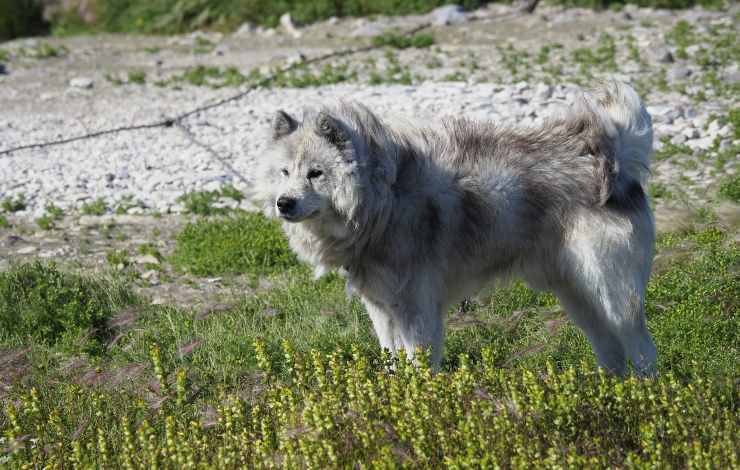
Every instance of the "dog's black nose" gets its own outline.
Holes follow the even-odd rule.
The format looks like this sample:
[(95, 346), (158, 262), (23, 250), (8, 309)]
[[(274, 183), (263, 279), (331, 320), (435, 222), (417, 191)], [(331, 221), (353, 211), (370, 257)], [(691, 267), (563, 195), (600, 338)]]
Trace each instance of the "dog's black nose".
[(281, 195), (278, 199), (276, 204), (280, 213), (283, 214), (288, 214), (292, 212), (295, 207), (297, 202), (295, 198), (286, 197)]

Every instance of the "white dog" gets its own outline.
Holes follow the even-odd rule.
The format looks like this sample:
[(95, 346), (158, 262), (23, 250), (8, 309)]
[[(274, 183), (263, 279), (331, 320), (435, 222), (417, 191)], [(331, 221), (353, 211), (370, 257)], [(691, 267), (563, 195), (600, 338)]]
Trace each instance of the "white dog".
[(554, 117), (539, 127), (516, 128), (462, 119), (446, 120), (435, 126), (414, 128), (383, 121), (362, 105), (346, 103), (304, 116), (302, 123), (280, 110), (273, 121), (271, 150), (262, 157), (253, 195), (268, 215), (280, 217), (293, 250), (320, 274), (334, 268), (344, 273), (366, 307), (382, 346), (392, 352), (429, 346), (434, 364), (440, 364), (444, 335), (444, 314), (449, 307), (498, 277), (521, 276), (534, 288), (554, 291), (572, 321), (586, 333), (601, 366), (616, 374), (625, 374), (628, 358), (639, 375), (655, 374), (656, 350), (645, 324), (644, 301), (654, 250), (654, 222), (643, 187), (652, 149), (652, 121), (633, 89), (622, 83), (610, 83), (579, 99), (565, 116)]

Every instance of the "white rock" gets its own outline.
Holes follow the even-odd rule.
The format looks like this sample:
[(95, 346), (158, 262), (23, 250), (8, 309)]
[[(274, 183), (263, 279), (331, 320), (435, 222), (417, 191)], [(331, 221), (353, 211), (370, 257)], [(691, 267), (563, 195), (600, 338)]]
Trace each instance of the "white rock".
[(90, 89), (94, 87), (94, 82), (91, 78), (85, 77), (76, 77), (69, 80), (69, 85), (74, 88), (83, 89)]
[(17, 254), (25, 255), (33, 253), (37, 251), (39, 247), (33, 246), (27, 246), (17, 250)]
[(439, 26), (459, 24), (467, 22), (467, 18), (462, 7), (458, 5), (446, 5), (434, 9), (430, 14), (433, 24)]
[(235, 36), (249, 36), (257, 31), (256, 25), (250, 22), (244, 22), (234, 33)]
[(293, 23), (290, 13), (285, 13), (280, 17), (279, 22), (283, 29), (289, 34), (296, 39), (301, 37), (302, 33), (297, 29)]

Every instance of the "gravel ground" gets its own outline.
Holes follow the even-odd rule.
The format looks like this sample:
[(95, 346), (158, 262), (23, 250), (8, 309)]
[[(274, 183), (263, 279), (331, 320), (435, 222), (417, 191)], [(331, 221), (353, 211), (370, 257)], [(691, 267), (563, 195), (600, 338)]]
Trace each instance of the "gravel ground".
[[(355, 77), (344, 83), (315, 87), (259, 89), (242, 100), (190, 117), (185, 123), (199, 139), (213, 146), (248, 180), (252, 163), (261, 155), (267, 122), (278, 107), (293, 112), (334, 99), (355, 99), (382, 113), (393, 112), (424, 120), (443, 115), (461, 115), (520, 124), (532, 122), (571, 100), (581, 84), (588, 84), (594, 77), (613, 76), (633, 82), (643, 93), (654, 120), (658, 149), (664, 140), (673, 142), (676, 150), (655, 164), (653, 181), (676, 190), (686, 202), (703, 203), (711, 199), (718, 179), (737, 171), (737, 150), (737, 133), (723, 117), (737, 105), (738, 62), (736, 50), (726, 59), (707, 66), (704, 51), (716, 52), (712, 34), (737, 34), (737, 7), (729, 12), (684, 11), (679, 13), (635, 8), (617, 13), (541, 8), (535, 14), (500, 20), (500, 15), (512, 14), (509, 7), (498, 6), (468, 14), (463, 24), (431, 28), (436, 41), (432, 48), (372, 52), (333, 63), (339, 67), (354, 67)], [(93, 130), (160, 119), (235, 93), (239, 88), (198, 86), (174, 79), (197, 65), (234, 67), (242, 73), (294, 60), (301, 54), (311, 56), (335, 48), (358, 44), (389, 28), (414, 26), (427, 19), (420, 17), (332, 20), (293, 32), (245, 28), (232, 35), (198, 33), (176, 37), (100, 36), (42, 40), (21, 40), (0, 45), (8, 57), (0, 84), (0, 149), (86, 133)], [(234, 184), (238, 189), (245, 185), (205, 151), (189, 142), (179, 128), (156, 129), (107, 136), (55, 147), (22, 151), (0, 157), (0, 199), (25, 195), (26, 207), (14, 216), (38, 217), (49, 202), (69, 211), (102, 197), (110, 210), (135, 200), (128, 213), (177, 213), (183, 210), (176, 198), (185, 193)], [(690, 23), (692, 33), (670, 39), (681, 19)], [(55, 49), (58, 57), (42, 58), (46, 43)], [(143, 80), (131, 75), (131, 71), (145, 73)], [(605, 31), (613, 43), (604, 42)], [(706, 78), (710, 69), (715, 82)]]

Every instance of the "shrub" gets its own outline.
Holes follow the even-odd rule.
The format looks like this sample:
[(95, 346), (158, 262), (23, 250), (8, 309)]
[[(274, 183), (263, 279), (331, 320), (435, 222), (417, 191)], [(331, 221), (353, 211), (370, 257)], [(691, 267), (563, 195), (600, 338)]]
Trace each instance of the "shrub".
[(100, 337), (106, 328), (105, 323), (121, 306), (133, 303), (134, 297), (127, 289), (115, 283), (92, 279), (62, 272), (55, 264), (46, 264), (37, 263), (18, 265), (7, 272), (0, 273), (0, 338), (16, 337), (21, 338), (30, 338), (48, 344), (53, 344), (60, 340), (73, 338), (91, 329)]
[(241, 214), (231, 218), (204, 220), (188, 224), (177, 237), (177, 243), (172, 259), (173, 264), (182, 269), (198, 275), (215, 275), (229, 273), (241, 273), (264, 274), (287, 268), (296, 264), (296, 259), (290, 250), (277, 222), (269, 220), (258, 214)]

